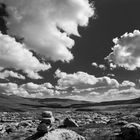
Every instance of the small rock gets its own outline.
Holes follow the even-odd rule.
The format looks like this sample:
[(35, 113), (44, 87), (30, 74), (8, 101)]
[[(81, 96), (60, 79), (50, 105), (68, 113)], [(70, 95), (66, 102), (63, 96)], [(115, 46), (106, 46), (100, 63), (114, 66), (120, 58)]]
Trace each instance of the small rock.
[(23, 121), (19, 123), (19, 127), (22, 126), (24, 127), (31, 126), (31, 123), (27, 121)]
[(115, 125), (122, 126), (126, 125), (128, 122), (126, 121), (121, 120), (123, 121), (119, 121), (115, 123)]

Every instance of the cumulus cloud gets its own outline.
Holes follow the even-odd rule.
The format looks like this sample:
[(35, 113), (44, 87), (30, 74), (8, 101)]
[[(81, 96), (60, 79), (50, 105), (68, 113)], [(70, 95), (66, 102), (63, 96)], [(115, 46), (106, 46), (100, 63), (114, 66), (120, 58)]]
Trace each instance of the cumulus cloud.
[(12, 71), (5, 70), (4, 72), (0, 72), (0, 79), (4, 79), (10, 77), (21, 79), (25, 79), (26, 78), (22, 75)]
[(129, 81), (125, 80), (125, 82), (124, 80), (120, 86), (123, 87), (135, 87), (137, 85), (133, 82)]
[(136, 84), (130, 81), (128, 81), (126, 80), (121, 83), (119, 83), (116, 79), (110, 78), (106, 76), (100, 77), (96, 77), (87, 73), (83, 72), (77, 72), (72, 74), (68, 74), (59, 70), (58, 69), (55, 73), (57, 78), (58, 78), (57, 89), (61, 94), (63, 90), (63, 97), (68, 98), (66, 97), (71, 98), (75, 97), (75, 99), (83, 99), (93, 101), (100, 101), (115, 100), (128, 99), (135, 98), (139, 96), (140, 90), (136, 88)]
[(116, 65), (122, 67), (123, 67), (129, 70), (135, 70), (135, 69), (140, 67), (140, 31), (136, 30), (135, 29), (133, 33), (126, 33), (119, 38), (112, 39), (114, 40), (112, 41), (116, 44), (115, 45), (112, 49), (114, 51), (110, 53), (106, 58), (107, 59), (111, 62), (112, 62)]
[(110, 73), (106, 75), (109, 77), (115, 77), (115, 74)]
[(110, 66), (110, 70), (113, 70), (117, 68), (117, 66), (115, 64), (111, 63), (108, 65)]
[[(103, 101), (129, 99), (139, 97), (140, 93), (140, 89), (136, 89), (138, 88), (134, 87), (134, 83), (132, 83), (129, 81), (125, 81), (120, 84), (119, 87), (113, 86), (105, 90), (102, 90), (102, 88), (99, 88), (99, 91), (97, 91), (94, 84), (93, 85), (92, 84), (93, 88), (82, 88), (78, 89), (76, 85), (74, 88), (66, 88), (58, 86), (54, 87), (53, 85), (49, 83), (39, 84), (32, 83), (32, 82), (20, 85), (18, 85), (15, 83), (0, 83), (0, 92), (3, 94), (10, 95), (14, 95), (31, 98), (41, 98), (58, 97), (74, 99), (81, 100), (85, 100), (97, 102)], [(123, 85), (123, 89), (122, 87)]]
[(45, 83), (40, 85), (32, 83), (29, 83), (18, 86), (16, 83), (0, 83), (0, 89), (1, 93), (8, 95), (15, 95), (24, 97), (35, 98), (40, 98), (53, 97), (58, 95), (60, 93), (58, 92), (54, 92), (54, 87), (49, 83)]
[(98, 65), (95, 61), (94, 63), (93, 61), (92, 66), (97, 67), (98, 67)]
[(106, 101), (117, 100), (124, 100), (129, 99), (136, 98), (140, 96), (140, 89), (137, 89), (133, 87), (129, 87), (131, 88), (121, 90), (117, 89), (111, 89), (106, 92), (100, 97), (102, 101)]
[(130, 99), (137, 98), (140, 96), (140, 89), (137, 89), (133, 87), (132, 87), (128, 89), (110, 89), (105, 92), (101, 93), (101, 92), (92, 91), (92, 92), (81, 94), (73, 94), (73, 93), (69, 95), (64, 97), (65, 98), (67, 98), (79, 100), (85, 100), (95, 102), (111, 101), (118, 100), (126, 100)]
[[(0, 35), (0, 67), (5, 68), (15, 68), (17, 70), (22, 70), (30, 77), (36, 79), (41, 78), (38, 74), (37, 72), (43, 70), (41, 71), (47, 70), (51, 67), (50, 66), (49, 64), (41, 63), (39, 61), (36, 57), (33, 56), (32, 52), (31, 52), (27, 49), (26, 49), (25, 45), (20, 43), (16, 42), (14, 38), (13, 38), (8, 35), (3, 35), (1, 32)], [(5, 75), (7, 73), (6, 71)], [(13, 76), (13, 73), (12, 74)]]
[(87, 74), (89, 73), (82, 72), (80, 71), (72, 74), (68, 74), (64, 72), (62, 72), (59, 70), (58, 69), (55, 73), (57, 78), (58, 78), (58, 86), (62, 87), (63, 88), (72, 87), (72, 86), (76, 88), (77, 89), (85, 89), (89, 88), (106, 87), (118, 87), (119, 85), (118, 81), (116, 79), (112, 79), (106, 76), (102, 77), (98, 77), (98, 78), (93, 75)]
[(1, 2), (5, 3), (8, 7), (8, 11), (10, 16), (11, 17), (7, 19), (8, 23), (9, 33), (23, 37), (24, 37), (26, 46), (30, 49), (34, 50), (40, 54), (55, 61), (59, 60), (64, 61), (69, 61), (74, 58), (73, 57), (72, 52), (71, 54), (70, 50), (74, 45), (74, 40), (70, 38), (71, 33), (72, 34), (78, 36), (79, 36), (78, 30), (78, 26), (87, 26), (89, 21), (89, 18), (93, 16), (94, 14), (94, 9), (88, 0), (34, 0), (0, 0), (0, 2)]
[(93, 62), (92, 65), (93, 66), (97, 68), (99, 68), (105, 70), (106, 68), (107, 67), (103, 64), (99, 64), (99, 65), (95, 62)]

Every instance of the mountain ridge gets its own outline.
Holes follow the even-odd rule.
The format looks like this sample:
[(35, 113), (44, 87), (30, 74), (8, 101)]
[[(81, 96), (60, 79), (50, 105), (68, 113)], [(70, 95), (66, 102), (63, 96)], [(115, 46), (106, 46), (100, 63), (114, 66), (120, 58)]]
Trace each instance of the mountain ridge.
[(101, 106), (116, 105), (133, 104), (139, 104), (140, 102), (140, 97), (138, 98), (127, 100), (125, 100), (109, 101), (97, 103), (95, 102), (85, 101), (69, 99), (55, 98), (46, 98), (42, 99), (38, 98), (27, 98), (14, 95), (10, 95), (10, 96), (4, 94), (0, 94), (0, 112), (5, 111), (11, 112), (12, 111), (33, 111), (37, 109), (48, 108), (80, 108), (92, 106)]

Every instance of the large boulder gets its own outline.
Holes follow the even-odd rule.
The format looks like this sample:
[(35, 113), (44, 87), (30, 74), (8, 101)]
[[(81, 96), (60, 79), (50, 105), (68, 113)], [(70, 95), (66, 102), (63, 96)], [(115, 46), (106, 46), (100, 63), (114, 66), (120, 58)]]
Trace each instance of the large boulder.
[(56, 129), (47, 133), (40, 133), (38, 132), (33, 135), (32, 136), (25, 139), (26, 140), (86, 140), (84, 137), (71, 130), (65, 129)]
[(56, 129), (46, 134), (41, 138), (38, 140), (84, 140), (86, 139), (82, 136), (71, 130), (63, 129)]
[(129, 123), (125, 125), (121, 128), (121, 134), (123, 139), (126, 140), (140, 140), (140, 124), (134, 123)]
[(74, 120), (70, 118), (66, 118), (66, 120), (65, 118), (63, 123), (64, 127), (78, 127), (78, 125)]
[(40, 123), (38, 127), (37, 126), (37, 131), (41, 133), (47, 133), (49, 130), (49, 126), (44, 123)]
[(41, 121), (37, 128), (37, 130), (38, 132), (43, 134), (48, 132), (49, 131), (53, 128), (53, 125), (55, 120), (53, 116), (53, 113), (50, 111), (43, 111), (39, 119)]

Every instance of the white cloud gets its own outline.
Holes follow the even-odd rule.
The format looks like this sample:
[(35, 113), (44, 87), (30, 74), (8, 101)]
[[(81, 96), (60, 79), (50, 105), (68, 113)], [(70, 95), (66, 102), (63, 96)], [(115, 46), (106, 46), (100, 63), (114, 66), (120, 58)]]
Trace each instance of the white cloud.
[(92, 66), (97, 67), (98, 67), (98, 65), (95, 61), (94, 63), (93, 61)]
[(110, 55), (105, 58), (107, 59), (111, 62), (112, 62), (116, 65), (122, 67), (123, 67), (129, 70), (135, 70), (135, 69), (140, 67), (140, 31), (136, 30), (132, 33), (126, 33), (119, 38), (112, 39), (115, 44), (116, 45), (112, 48), (113, 52), (109, 54)]
[(67, 96), (63, 97), (66, 98), (67, 98), (79, 100), (84, 100), (96, 102), (110, 101), (117, 100), (126, 100), (140, 97), (140, 89), (137, 89), (133, 87), (126, 89), (120, 89), (122, 90), (116, 89), (110, 89), (107, 91), (103, 93), (93, 91), (88, 93), (82, 94), (71, 94)]
[[(25, 43), (27, 48), (34, 50), (40, 54), (55, 61), (60, 60), (69, 62), (73, 57), (72, 52), (71, 54), (70, 50), (74, 45), (74, 40), (70, 38), (71, 34), (79, 36), (78, 30), (78, 26), (87, 26), (88, 24), (89, 18), (93, 16), (94, 14), (94, 10), (88, 0), (0, 0), (0, 2), (4, 2), (8, 7), (10, 18), (6, 19), (8, 20), (9, 33), (11, 34), (20, 36), (25, 38)], [(61, 28), (63, 31), (65, 32), (61, 32)]]
[(99, 64), (99, 65), (95, 62), (93, 62), (92, 65), (93, 66), (97, 68), (99, 68), (105, 70), (106, 68), (107, 67), (103, 64)]
[[(42, 84), (40, 85), (32, 83), (26, 83), (28, 84), (24, 84), (20, 86), (22, 88), (26, 90), (30, 95), (34, 95), (36, 97), (43, 98), (47, 97), (54, 96), (55, 92), (54, 94), (54, 87), (49, 83)], [(37, 94), (40, 93), (39, 95)], [(50, 86), (47, 86), (48, 85)], [(50, 87), (52, 88), (49, 88)]]
[(105, 70), (106, 69), (105, 65), (101, 64), (100, 63), (99, 68)]
[(103, 101), (119, 100), (123, 100), (135, 98), (140, 97), (140, 89), (137, 89), (133, 87), (129, 87), (131, 88), (121, 90), (117, 89), (111, 89), (104, 93), (101, 98)]
[(31, 51), (27, 50), (24, 44), (21, 44), (15, 41), (16, 40), (8, 35), (3, 35), (1, 32), (0, 34), (0, 67), (7, 68), (15, 68), (17, 70), (22, 70), (26, 73), (27, 73), (29, 77), (34, 78), (36, 79), (41, 78), (38, 74), (37, 72), (43, 70), (41, 71), (48, 70), (50, 67), (50, 65), (48, 64), (38, 62), (40, 61), (35, 57), (33, 55)]
[(84, 72), (77, 72), (72, 74), (68, 74), (59, 70), (57, 70), (55, 74), (58, 79), (58, 83), (57, 88), (60, 92), (60, 94), (62, 90), (64, 92), (63, 96), (61, 93), (60, 95), (66, 98), (68, 97), (68, 98), (83, 99), (97, 102), (96, 101), (101, 102), (99, 101), (115, 100), (128, 99), (135, 98), (140, 96), (140, 89), (137, 89), (135, 83), (126, 80), (121, 83), (119, 83), (116, 79), (110, 78), (106, 76), (100, 77), (96, 77), (93, 75), (88, 74)]
[(25, 79), (26, 78), (22, 75), (12, 71), (5, 70), (4, 72), (0, 72), (0, 79), (4, 79), (10, 77), (21, 79)]
[[(136, 89), (138, 88), (134, 87), (134, 84), (128, 81), (124, 81), (119, 87), (110, 87), (106, 90), (102, 91), (102, 89), (101, 89), (98, 91), (96, 91), (96, 88), (87, 88), (79, 89), (76, 87), (72, 90), (68, 90), (67, 88), (63, 89), (55, 87), (49, 83), (39, 84), (32, 83), (32, 82), (18, 86), (17, 84), (13, 83), (0, 83), (0, 92), (7, 95), (15, 95), (24, 97), (35, 98), (40, 98), (57, 97), (66, 98), (82, 100), (87, 100), (96, 102), (105, 101), (129, 99), (135, 98), (140, 96), (140, 89)], [(123, 84), (123, 89), (122, 87)]]
[(110, 69), (113, 70), (116, 68), (118, 67), (114, 64), (112, 63), (110, 63), (110, 64)]
[(114, 74), (110, 73), (106, 75), (109, 77), (114, 77), (116, 75)]
[(100, 77), (98, 78), (93, 75), (88, 74), (84, 72), (80, 72), (80, 71), (76, 73), (70, 74), (64, 73), (66, 72), (62, 72), (59, 70), (58, 69), (55, 73), (57, 78), (59, 78), (58, 82), (58, 86), (62, 88), (75, 87), (77, 89), (85, 89), (89, 88), (106, 87), (118, 87), (119, 85), (118, 81), (116, 79), (112, 79), (106, 76), (102, 77)]
[(135, 87), (136, 85), (136, 84), (130, 81), (123, 81), (121, 85), (119, 86), (124, 87)]
[(1, 93), (8, 95), (15, 95), (24, 97), (35, 98), (41, 98), (54, 97), (59, 95), (59, 94), (58, 90), (57, 92), (54, 92), (54, 87), (49, 83), (45, 83), (40, 85), (32, 83), (29, 83), (18, 86), (16, 83), (0, 83), (0, 89)]

